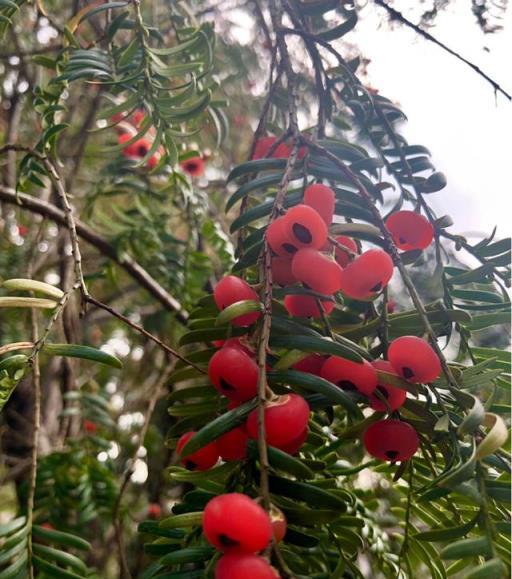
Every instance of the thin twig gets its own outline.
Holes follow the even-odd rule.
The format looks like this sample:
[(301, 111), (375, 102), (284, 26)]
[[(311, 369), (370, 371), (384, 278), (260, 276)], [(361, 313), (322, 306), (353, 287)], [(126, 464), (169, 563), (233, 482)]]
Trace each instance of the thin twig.
[(389, 14), (391, 18), (400, 22), (413, 30), (419, 35), (438, 46), (468, 66), (487, 81), (490, 83), (496, 93), (498, 92), (505, 96), (509, 101), (512, 100), (512, 95), (505, 91), (500, 85), (477, 66), (427, 32), (406, 18), (401, 12), (390, 6), (383, 0), (374, 0), (375, 4), (385, 9)]
[[(184, 324), (189, 316), (179, 301), (171, 295), (135, 260), (127, 254), (118, 254), (117, 250), (108, 241), (82, 222), (75, 220), (76, 231), (78, 236), (86, 241), (98, 250), (103, 256), (107, 257), (116, 263), (128, 273), (139, 285), (145, 289), (164, 306), (166, 310), (176, 313), (176, 318)], [(0, 185), (0, 201), (20, 207), (32, 213), (38, 214), (48, 218), (58, 224), (67, 225), (66, 214), (52, 204), (4, 186)]]
[(146, 330), (146, 329), (132, 321), (112, 307), (96, 299), (90, 295), (86, 295), (86, 301), (106, 311), (149, 339), (158, 345), (162, 349), (169, 354), (184, 362), (189, 366), (194, 368), (204, 374), (208, 373), (204, 369), (187, 359), (174, 349), (163, 342), (157, 337)]

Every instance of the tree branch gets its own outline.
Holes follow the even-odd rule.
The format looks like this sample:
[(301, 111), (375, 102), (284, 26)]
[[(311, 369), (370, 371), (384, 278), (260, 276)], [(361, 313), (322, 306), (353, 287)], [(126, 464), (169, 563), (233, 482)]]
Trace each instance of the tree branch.
[[(77, 235), (94, 247), (103, 255), (116, 263), (121, 267), (169, 311), (176, 312), (177, 319), (182, 323), (186, 323), (188, 314), (178, 300), (168, 293), (140, 264), (127, 254), (119, 255), (114, 247), (103, 237), (83, 223), (77, 220), (75, 222)], [(0, 200), (8, 204), (16, 205), (30, 212), (44, 216), (59, 224), (67, 226), (66, 213), (51, 204), (31, 196), (0, 185)]]
[(505, 91), (500, 85), (477, 66), (424, 30), (406, 18), (401, 12), (390, 6), (383, 0), (374, 0), (375, 4), (385, 9), (389, 14), (391, 19), (396, 20), (415, 31), (419, 35), (438, 46), (468, 66), (489, 83), (490, 83), (493, 88), (495, 93), (499, 92), (503, 95), (510, 101), (512, 101), (512, 95)]

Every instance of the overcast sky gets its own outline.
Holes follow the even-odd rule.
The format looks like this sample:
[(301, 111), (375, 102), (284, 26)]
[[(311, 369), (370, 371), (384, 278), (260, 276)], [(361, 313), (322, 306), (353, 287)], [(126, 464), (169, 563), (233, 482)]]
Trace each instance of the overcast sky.
[[(491, 231), (494, 225), (498, 225), (498, 235), (502, 237), (511, 234), (512, 206), (512, 189), (510, 173), (512, 166), (512, 104), (502, 96), (495, 97), (491, 85), (464, 64), (403, 26), (392, 28), (382, 25), (382, 11), (369, 2), (363, 10), (356, 30), (345, 37), (357, 45), (365, 56), (371, 59), (368, 69), (370, 84), (387, 97), (400, 102), (409, 120), (403, 130), (410, 143), (423, 144), (431, 150), (436, 166), (448, 176), (448, 185), (444, 190), (429, 197), (439, 214), (448, 213), (457, 221), (452, 231), (460, 233)], [(507, 92), (512, 93), (512, 8), (508, 10), (504, 32), (486, 35), (480, 31), (471, 12), (468, 0), (457, 0), (439, 16), (432, 34), (476, 64), (502, 85)], [(396, 8), (410, 6), (410, 2), (394, 2)]]

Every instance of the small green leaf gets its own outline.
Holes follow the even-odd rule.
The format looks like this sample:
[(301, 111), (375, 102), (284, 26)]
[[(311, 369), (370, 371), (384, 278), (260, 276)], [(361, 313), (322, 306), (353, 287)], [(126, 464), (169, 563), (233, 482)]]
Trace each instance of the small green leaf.
[(447, 560), (454, 559), (459, 559), (467, 557), (484, 556), (489, 556), (491, 551), (489, 541), (486, 536), (482, 536), (474, 538), (463, 539), (450, 544), (441, 550), (440, 555), (441, 559)]
[(464, 579), (503, 579), (507, 570), (502, 560), (498, 558), (494, 558), (487, 561), (480, 566), (472, 570), (464, 576)]
[[(157, 525), (162, 529), (178, 529), (198, 526), (202, 526), (203, 515), (203, 511), (199, 512), (192, 512), (169, 516), (161, 520)], [(139, 525), (139, 532), (141, 529)]]
[(164, 565), (174, 565), (206, 561), (211, 559), (215, 552), (214, 548), (208, 547), (189, 547), (168, 554), (160, 559), (160, 563)]
[(491, 428), (488, 433), (478, 446), (476, 452), (476, 459), (480, 460), (485, 457), (492, 454), (504, 445), (508, 438), (508, 432), (507, 427), (504, 421), (500, 416), (488, 412), (485, 417), (484, 425)]
[(46, 283), (29, 279), (10, 279), (3, 282), (1, 285), (8, 290), (21, 291), (32, 291), (44, 294), (59, 300), (64, 296), (64, 292), (56, 287)]
[[(267, 447), (269, 463), (272, 467), (286, 472), (291, 475), (300, 479), (314, 479), (314, 473), (299, 459), (285, 452), (273, 447), (269, 446)], [(258, 451), (257, 442), (249, 439), (248, 446), (249, 455), (255, 460), (258, 456)]]
[(262, 312), (262, 303), (252, 300), (243, 300), (238, 302), (237, 302), (230, 305), (220, 312), (216, 318), (215, 325), (219, 326), (227, 324), (236, 318), (240, 316), (256, 312)]
[(38, 525), (34, 525), (32, 528), (33, 535), (48, 542), (60, 544), (73, 548), (86, 551), (91, 550), (91, 544), (87, 541), (76, 535), (66, 532), (48, 529)]
[(415, 534), (413, 538), (420, 541), (437, 542), (451, 541), (463, 537), (471, 531), (478, 521), (479, 513), (477, 512), (476, 516), (466, 523), (460, 526), (436, 529), (432, 529), (432, 530)]
[(84, 359), (103, 364), (120, 369), (123, 367), (122, 362), (116, 357), (105, 352), (92, 347), (72, 344), (45, 344), (42, 349), (47, 353), (51, 355), (70, 357)]

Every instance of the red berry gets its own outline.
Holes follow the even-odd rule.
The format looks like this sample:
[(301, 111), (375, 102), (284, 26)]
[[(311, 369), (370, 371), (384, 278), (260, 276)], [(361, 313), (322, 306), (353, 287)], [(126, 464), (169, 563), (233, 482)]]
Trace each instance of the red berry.
[[(316, 298), (306, 295), (297, 295), (293, 294), (291, 295), (286, 295), (284, 299), (284, 304), (286, 309), (290, 315), (300, 317), (310, 317), (317, 318), (321, 316), (321, 312), (318, 305)], [(330, 314), (334, 308), (334, 302), (321, 300), (322, 305), (325, 313)]]
[(97, 431), (97, 425), (95, 422), (88, 420), (84, 420), (83, 426), (86, 433), (91, 434), (95, 434)]
[(335, 207), (335, 195), (333, 189), (321, 184), (314, 184), (306, 187), (304, 194), (304, 204), (311, 207), (316, 210), (325, 222), (327, 226), (331, 225)]
[[(214, 290), (214, 300), (219, 310), (222, 310), (234, 303), (244, 300), (250, 300), (259, 301), (258, 294), (243, 280), (235, 276), (229, 275), (219, 281)], [(243, 315), (237, 317), (232, 320), (232, 324), (238, 327), (244, 327), (252, 325), (260, 316), (260, 311)]]
[[(335, 258), (341, 267), (345, 268), (353, 259), (350, 253), (342, 250), (338, 247), (335, 247)], [(346, 247), (352, 252), (357, 253), (359, 252), (358, 247), (356, 243), (352, 238), (345, 236), (336, 236), (336, 241)]]
[(308, 428), (305, 428), (301, 434), (289, 443), (281, 445), (279, 449), (291, 455), (295, 455), (302, 447), (307, 439), (308, 433)]
[(292, 244), (299, 248), (304, 247), (310, 247), (316, 249), (320, 248), (326, 243), (328, 233), (326, 225), (322, 218), (316, 210), (304, 204), (300, 204), (290, 208), (284, 217), (286, 225), (286, 233)]
[(264, 509), (248, 496), (240, 493), (230, 493), (217, 496), (209, 501), (205, 508), (203, 518), (203, 531), (206, 538), (211, 544), (221, 551), (234, 552), (254, 553), (265, 549), (271, 540), (272, 528), (269, 516)]
[(318, 354), (310, 354), (304, 358), (293, 365), (293, 369), (303, 372), (308, 373), (319, 376), (321, 375), (321, 370), (323, 366), (325, 361), (324, 357)]
[(220, 558), (217, 563), (215, 570), (215, 579), (279, 579), (279, 575), (275, 569), (262, 557), (252, 554), (234, 554), (228, 553)]
[[(298, 439), (307, 427), (310, 411), (307, 402), (299, 395), (292, 393), (287, 395), (278, 396), (276, 400), (267, 403), (265, 409), (265, 425), (266, 439), (268, 444), (277, 448), (291, 443)], [(258, 439), (258, 409), (254, 409), (249, 415), (247, 422), (247, 431), (251, 439)]]
[(337, 385), (345, 390), (356, 390), (366, 395), (370, 395), (374, 391), (377, 386), (377, 376), (375, 370), (371, 364), (364, 359), (362, 363), (358, 363), (336, 356), (331, 356), (325, 362), (321, 371), (321, 377)]
[(148, 506), (147, 514), (148, 518), (152, 519), (156, 519), (160, 518), (161, 514), (161, 508), (159, 504), (157, 503), (150, 503)]
[(385, 419), (374, 423), (365, 431), (363, 439), (365, 447), (368, 453), (379, 459), (392, 462), (409, 460), (417, 451), (419, 444), (419, 439), (416, 431), (410, 424), (398, 420), (390, 419)]
[(292, 272), (294, 276), (312, 290), (325, 295), (331, 295), (340, 289), (342, 269), (337, 262), (315, 249), (309, 248), (305, 248), (297, 251), (292, 260)]
[[(130, 159), (139, 160), (146, 156), (153, 144), (152, 142), (145, 138), (141, 138), (123, 148), (122, 153), (124, 156)], [(148, 159), (147, 163), (147, 167), (151, 168), (155, 167), (160, 159), (160, 152), (157, 152)], [(121, 144), (125, 143), (131, 139), (132, 135), (124, 133), (119, 136), (118, 141)]]
[(133, 123), (136, 127), (140, 127), (140, 126), (143, 121), (145, 117), (145, 112), (142, 110), (137, 110), (131, 115), (131, 119)]
[(210, 360), (208, 367), (208, 374), (211, 381), (217, 390), (222, 394), (231, 399), (242, 401), (248, 401), (256, 395), (259, 370), (257, 364), (249, 355), (239, 348), (227, 347), (223, 347), (214, 354)]
[(278, 256), (290, 259), (297, 250), (298, 248), (296, 244), (294, 244), (289, 234), (286, 222), (284, 217), (279, 217), (271, 222), (267, 228), (265, 236), (272, 251)]
[(400, 249), (408, 251), (417, 249), (422, 250), (430, 245), (434, 236), (434, 229), (431, 223), (422, 215), (413, 211), (408, 211), (404, 210), (391, 214), (386, 221), (386, 227), (391, 234), (395, 245)]
[(397, 304), (395, 300), (391, 299), (389, 299), (386, 305), (387, 312), (390, 314), (394, 313), (396, 309)]
[(225, 461), (232, 461), (241, 460), (246, 457), (248, 435), (244, 427), (237, 427), (221, 436), (217, 441), (219, 451), (221, 458)]
[(255, 149), (252, 158), (254, 160), (261, 159), (267, 157), (269, 151), (276, 141), (276, 137), (270, 136), (258, 139), (256, 143)]
[[(181, 456), (181, 462), (188, 470), (196, 470), (203, 471), (208, 470), (216, 464), (219, 458), (219, 452), (216, 442), (212, 442), (198, 450), (194, 453), (189, 455)], [(182, 435), (178, 441), (176, 449), (177, 453), (181, 455), (181, 450), (195, 433), (196, 432), (192, 431)]]
[(26, 236), (28, 232), (28, 228), (24, 225), (20, 224), (18, 226), (18, 235), (22, 237), (24, 237)]
[(272, 506), (269, 514), (271, 521), (274, 539), (276, 543), (280, 543), (284, 538), (286, 534), (287, 528), (287, 522), (284, 514), (278, 507)]
[[(390, 384), (379, 382), (376, 389), (387, 401), (387, 405), (375, 393), (369, 396), (370, 404), (373, 410), (385, 412), (389, 409), (395, 410), (401, 407), (404, 403), (408, 393), (403, 389), (397, 387)], [(394, 375), (398, 375), (391, 364), (387, 361), (383, 360), (374, 360), (371, 365), (377, 370), (380, 370)]]
[(277, 256), (272, 258), (272, 262), (271, 266), (272, 270), (272, 279), (273, 283), (277, 284), (284, 287), (289, 286), (294, 284), (298, 281), (293, 274), (292, 269), (292, 260), (285, 257), (281, 257)]
[(346, 266), (341, 275), (341, 291), (350, 298), (358, 300), (364, 300), (373, 298), (378, 293), (387, 285), (393, 274), (393, 263), (390, 256), (382, 250), (378, 249), (372, 249), (365, 252)]
[(388, 355), (389, 361), (400, 376), (413, 383), (425, 383), (435, 381), (439, 376), (441, 372), (441, 367), (439, 359), (436, 353), (429, 343), (423, 339), (415, 336), (403, 336), (394, 340), (389, 346)]
[(203, 175), (205, 171), (205, 167), (204, 160), (197, 156), (196, 157), (192, 157), (181, 162), (180, 161), (180, 165), (184, 172), (188, 173), (191, 177), (199, 177)]
[(289, 157), (291, 152), (291, 147), (287, 144), (283, 142), (277, 146), (277, 147), (272, 155), (273, 158), (285, 158), (285, 159)]

